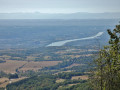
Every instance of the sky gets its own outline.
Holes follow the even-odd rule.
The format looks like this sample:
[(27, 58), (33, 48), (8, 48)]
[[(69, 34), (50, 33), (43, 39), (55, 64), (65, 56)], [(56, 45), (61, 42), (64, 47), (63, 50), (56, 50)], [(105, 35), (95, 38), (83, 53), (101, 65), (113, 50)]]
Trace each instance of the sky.
[(81, 12), (96, 13), (113, 12), (120, 12), (120, 0), (0, 0), (0, 13), (10, 13), (23, 12), (21, 13), (28, 12), (34, 12), (38, 13), (36, 12), (47, 13), (70, 13)]

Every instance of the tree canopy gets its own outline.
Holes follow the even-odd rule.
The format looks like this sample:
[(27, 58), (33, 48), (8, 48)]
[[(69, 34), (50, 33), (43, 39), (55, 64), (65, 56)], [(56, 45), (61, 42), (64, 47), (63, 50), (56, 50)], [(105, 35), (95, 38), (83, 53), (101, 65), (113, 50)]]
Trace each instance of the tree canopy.
[(120, 25), (116, 25), (115, 29), (112, 32), (109, 28), (107, 31), (110, 37), (109, 44), (110, 45), (104, 46), (104, 48), (99, 51), (99, 53), (98, 57), (95, 61), (96, 69), (95, 67), (96, 71), (95, 69), (94, 74), (91, 81), (94, 84), (92, 84), (95, 89), (102, 90), (119, 90), (120, 88)]

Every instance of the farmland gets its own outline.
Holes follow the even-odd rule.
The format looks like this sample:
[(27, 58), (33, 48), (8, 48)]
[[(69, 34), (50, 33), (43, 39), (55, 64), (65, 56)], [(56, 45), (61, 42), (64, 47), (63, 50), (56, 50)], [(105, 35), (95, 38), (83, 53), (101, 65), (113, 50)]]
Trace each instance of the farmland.
[[(37, 78), (41, 80), (44, 80), (41, 82), (47, 84), (46, 80), (48, 76), (48, 81), (50, 79), (51, 84), (53, 83), (57, 86), (58, 84), (58, 90), (60, 89), (60, 90), (64, 88), (73, 88), (73, 86), (78, 85), (82, 83), (86, 84), (89, 75), (86, 73), (85, 75), (84, 72), (88, 72), (90, 68), (91, 67), (87, 65), (92, 61), (94, 55), (96, 55), (93, 53), (97, 53), (97, 49), (93, 48), (93, 46), (88, 48), (87, 46), (82, 47), (76, 46), (63, 46), (59, 47), (44, 47), (25, 49), (8, 49), (0, 50), (0, 61), (1, 59), (0, 68), (0, 73), (1, 79), (4, 81), (1, 83), (1, 87), (9, 87), (9, 83), (10, 85), (14, 84), (13, 82), (17, 81), (17, 82), (20, 86), (22, 81), (23, 84), (25, 80), (34, 82), (34, 78), (31, 78), (35, 76)], [(18, 75), (18, 78), (11, 80), (13, 81), (9, 80), (9, 78), (11, 75), (12, 74)], [(44, 77), (44, 75), (48, 75), (46, 78), (41, 78), (42, 76)], [(35, 82), (39, 84), (39, 80)], [(25, 77), (29, 78), (27, 79), (23, 78)], [(51, 86), (47, 86), (50, 87), (53, 85), (50, 85)], [(53, 78), (51, 78), (51, 77), (55, 77)], [(25, 82), (26, 84), (28, 83), (26, 82)], [(43, 81), (45, 80), (45, 82)]]
[[(46, 67), (51, 68), (51, 66), (53, 66), (57, 67), (57, 64), (60, 67), (68, 69), (68, 70), (74, 67), (85, 66), (86, 64), (85, 60), (83, 61), (83, 58), (88, 58), (86, 61), (88, 61), (88, 59), (93, 56), (92, 52), (98, 52), (94, 49), (88, 49), (88, 50), (78, 47), (71, 47), (71, 50), (70, 47), (51, 47), (49, 48), (42, 48), (26, 49), (22, 49), (6, 50), (0, 50), (0, 60), (5, 61), (4, 63), (0, 63), (0, 71), (4, 71), (6, 73), (12, 73), (21, 72), (25, 72), (29, 70), (37, 71)], [(64, 66), (61, 66), (62, 65)]]
[(0, 78), (0, 88), (3, 88), (1, 87), (5, 88), (6, 86), (7, 85), (11, 83), (12, 83), (25, 79), (27, 77), (23, 77), (16, 79), (10, 79), (3, 77), (4, 78)]
[(84, 80), (88, 80), (88, 76), (87, 75), (84, 75), (80, 76), (74, 76), (70, 79), (73, 80), (80, 80), (78, 79)]
[[(37, 90), (71, 90), (91, 90), (88, 86), (89, 73), (84, 73), (87, 72), (91, 72), (89, 71), (92, 67), (93, 68), (90, 64), (93, 60), (93, 59), (97, 57), (99, 46), (98, 44), (105, 44), (106, 41), (108, 41), (108, 37), (105, 32), (106, 29), (112, 27), (113, 23), (117, 22), (113, 20), (57, 20), (1, 20), (0, 27), (0, 78), (1, 82), (0, 87), (6, 87), (7, 90), (30, 90), (28, 89)], [(56, 42), (67, 40), (71, 40), (84, 38), (93, 36), (97, 34), (99, 32), (104, 32), (104, 34), (100, 37), (88, 40), (83, 40), (66, 43), (65, 45), (57, 47), (58, 46), (50, 47), (46, 47), (50, 44)], [(12, 81), (8, 80), (12, 77)], [(15, 81), (18, 81), (15, 83), (11, 83)], [(108, 23), (107, 25), (105, 24)], [(28, 78), (23, 78), (26, 77)]]
[(28, 62), (20, 69), (19, 70), (19, 71), (23, 71), (24, 72), (28, 70), (39, 71), (37, 70), (41, 69), (45, 67), (57, 65), (59, 63), (61, 63), (61, 61), (42, 61), (38, 62), (30, 61), (32, 62)]
[(11, 60), (6, 60), (6, 62), (4, 63), (0, 63), (0, 71), (2, 71), (6, 73), (16, 73), (16, 70), (17, 68), (19, 72), (20, 71), (24, 72), (28, 70), (31, 70), (36, 71), (43, 68), (48, 66), (52, 66), (56, 65), (62, 61), (45, 61), (35, 62), (33, 61), (29, 62), (25, 61), (21, 61), (13, 60), (15, 61)]
[(7, 73), (16, 73), (16, 69), (25, 64), (26, 63), (28, 62), (24, 61), (16, 61), (10, 60), (6, 60), (6, 62), (4, 63), (0, 63), (0, 71), (3, 71)]

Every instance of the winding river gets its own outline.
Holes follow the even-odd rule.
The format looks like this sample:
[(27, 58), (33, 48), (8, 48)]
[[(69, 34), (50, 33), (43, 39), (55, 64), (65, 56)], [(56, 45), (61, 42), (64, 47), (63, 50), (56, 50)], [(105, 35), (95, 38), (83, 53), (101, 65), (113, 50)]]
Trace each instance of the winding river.
[(103, 33), (104, 32), (100, 32), (98, 33), (94, 36), (83, 38), (77, 39), (65, 40), (56, 42), (50, 43), (52, 44), (47, 45), (47, 47), (52, 46), (62, 46), (66, 44), (67, 43), (80, 40), (87, 40), (96, 38), (102, 35)]

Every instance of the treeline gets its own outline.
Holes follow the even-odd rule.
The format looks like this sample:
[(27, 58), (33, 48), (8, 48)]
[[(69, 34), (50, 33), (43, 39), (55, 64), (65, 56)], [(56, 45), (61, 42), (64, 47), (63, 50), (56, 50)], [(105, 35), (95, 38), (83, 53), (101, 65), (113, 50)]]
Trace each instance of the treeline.
[(0, 60), (0, 63), (5, 63), (7, 61)]
[(0, 90), (5, 90), (5, 88), (1, 87)]
[(57, 74), (57, 78), (67, 79), (71, 79), (73, 75), (74, 76), (78, 76), (85, 75), (84, 73), (78, 72), (70, 72), (72, 73), (62, 72), (64, 73), (59, 73)]
[[(85, 90), (84, 87), (89, 87), (87, 84), (88, 81), (86, 80), (71, 80), (70, 78), (66, 78), (69, 76), (70, 77), (72, 76), (83, 75), (83, 73), (75, 72), (70, 72), (68, 73), (63, 73), (56, 75), (47, 74), (46, 76), (46, 74), (37, 76), (33, 76), (33, 77), (22, 80), (8, 85), (7, 84), (7, 88), (6, 86), (7, 90), (30, 90), (28, 89), (35, 90), (59, 90), (60, 85), (62, 88), (63, 86), (63, 88), (68, 86), (68, 84), (76, 84), (77, 86), (78, 82), (80, 84), (84, 84), (83, 85), (82, 89)], [(65, 80), (64, 82), (60, 82), (58, 83), (55, 81), (59, 78), (64, 78)], [(76, 87), (70, 87), (68, 88), (70, 89), (62, 89), (61, 87), (61, 90), (73, 90), (71, 89), (69, 88), (73, 88), (78, 88), (79, 85)], [(90, 90), (91, 89), (86, 89), (86, 90)]]
[[(76, 64), (82, 64), (85, 65), (85, 69), (84, 69), (84, 66), (75, 66), (75, 67), (72, 67), (72, 70), (75, 70), (75, 69), (77, 70), (77, 69), (80, 70), (81, 69), (81, 70), (83, 69), (86, 70), (90, 68), (90, 66), (89, 66), (90, 62), (94, 61), (93, 61), (91, 56), (87, 57), (87, 56), (79, 57), (79, 58), (74, 58), (67, 61), (63, 61), (62, 63), (58, 63), (57, 65), (54, 66), (46, 67), (41, 70), (60, 70), (60, 69), (69, 70), (69, 68), (64, 68), (67, 67), (73, 64), (76, 63)], [(81, 67), (80, 69), (79, 67)], [(78, 68), (76, 69), (76, 68)], [(71, 70), (71, 69), (70, 70)]]
[(0, 78), (4, 77), (8, 77), (8, 74), (4, 73), (6, 72), (0, 71)]
[(57, 69), (58, 70), (62, 68), (64, 68), (68, 66), (73, 64), (74, 63), (73, 60), (68, 60), (70, 61), (64, 61), (61, 63), (56, 64), (58, 65), (47, 67), (46, 67), (41, 70), (53, 70)]
[(17, 73), (13, 74), (8, 74), (2, 71), (0, 71), (0, 78), (5, 77), (9, 78), (10, 79), (20, 78), (19, 77)]

